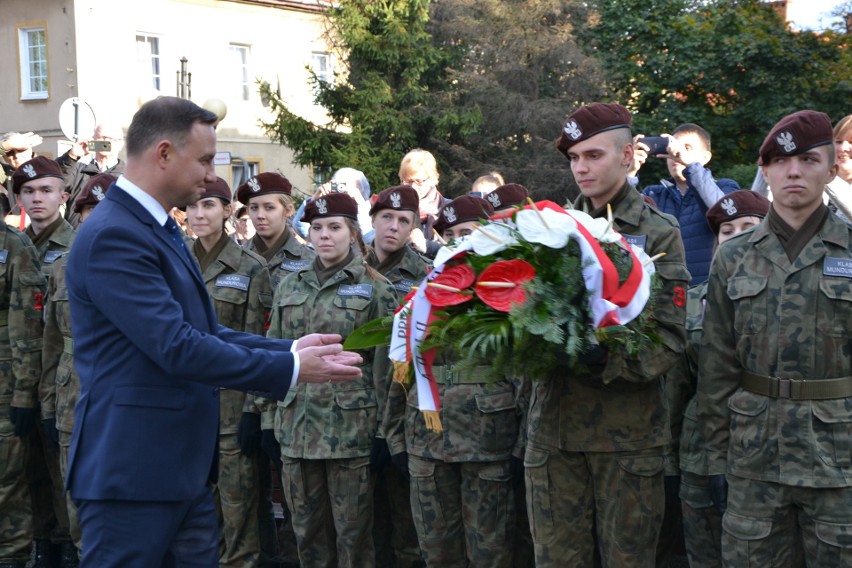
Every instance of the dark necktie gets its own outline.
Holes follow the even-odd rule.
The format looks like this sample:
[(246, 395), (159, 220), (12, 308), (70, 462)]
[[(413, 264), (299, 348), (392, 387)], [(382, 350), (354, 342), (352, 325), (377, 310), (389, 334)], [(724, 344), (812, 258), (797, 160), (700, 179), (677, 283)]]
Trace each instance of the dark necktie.
[(192, 265), (193, 261), (193, 258), (184, 241), (183, 234), (172, 217), (168, 216), (167, 220), (164, 225), (174, 243), (178, 246), (190, 262)]

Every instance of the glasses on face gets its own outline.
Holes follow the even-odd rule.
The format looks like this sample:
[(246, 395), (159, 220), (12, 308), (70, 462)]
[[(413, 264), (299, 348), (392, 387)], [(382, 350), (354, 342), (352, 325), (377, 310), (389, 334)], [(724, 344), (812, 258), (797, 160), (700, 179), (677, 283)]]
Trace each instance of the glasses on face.
[(414, 186), (415, 185), (424, 185), (432, 178), (428, 177), (427, 178), (419, 179), (409, 179), (403, 180), (406, 185)]

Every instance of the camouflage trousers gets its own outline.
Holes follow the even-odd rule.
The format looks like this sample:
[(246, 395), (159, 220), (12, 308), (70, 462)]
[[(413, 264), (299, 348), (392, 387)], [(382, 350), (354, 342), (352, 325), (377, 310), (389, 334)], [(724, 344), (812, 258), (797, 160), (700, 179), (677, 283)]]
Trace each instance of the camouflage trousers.
[(684, 535), (687, 554), (691, 568), (722, 568), (721, 552), (722, 526), (722, 516), (711, 496), (708, 476), (682, 471), (680, 493)]
[[(65, 492), (65, 496), (67, 513), (69, 524), (69, 530), (70, 536), (80, 556), (82, 557), (82, 535), (76, 508), (69, 492)], [(59, 431), (60, 453), (60, 469), (63, 480), (66, 478), (70, 446), (71, 434)]]
[(374, 568), (374, 550), (372, 538), (373, 509), (372, 484), (368, 457), (344, 459), (313, 460), (283, 457), (282, 484), (285, 497), (291, 515), (301, 564), (306, 567)]
[(527, 447), (525, 455), (527, 502), (537, 567), (593, 567), (596, 541), (604, 568), (652, 567), (655, 563), (655, 551), (664, 512), (663, 447), (629, 452), (596, 453), (570, 452)]
[(852, 567), (852, 487), (838, 488), (813, 488), (783, 485), (778, 483), (752, 480), (728, 474), (728, 505), (722, 520), (722, 564), (727, 567), (802, 567), (802, 552), (808, 566), (837, 568)]
[(14, 429), (9, 417), (10, 409), (8, 400), (0, 402), (0, 562), (23, 562), (29, 559), (32, 539), (32, 516), (31, 503), (26, 474), (26, 465), (29, 442), (13, 435)]
[(376, 568), (414, 568), (424, 566), (420, 551), (417, 535), (412, 516), (409, 481), (392, 465), (388, 465), (374, 475), (374, 513), (373, 536), (376, 558)]
[(511, 568), (513, 560), (512, 547), (515, 529), (515, 502), (509, 460), (493, 462), (450, 463), (409, 455), (412, 511), (420, 545), (427, 566), (439, 566), (443, 568), (465, 568), (469, 566), (496, 568)]
[(221, 534), (219, 549), (219, 567), (227, 567), (258, 566), (260, 551), (259, 520), (258, 508), (259, 504), (259, 482), (258, 461), (256, 457), (241, 455), (236, 434), (226, 434), (219, 437), (219, 470), (218, 481), (214, 489), (214, 496)]
[(33, 520), (33, 538), (39, 540), (49, 540), (55, 543), (70, 542), (69, 524), (63, 478), (60, 468), (59, 448), (51, 443), (44, 432), (42, 422), (37, 420), (35, 429), (28, 438), (30, 445), (27, 467), (27, 474), (32, 502)]

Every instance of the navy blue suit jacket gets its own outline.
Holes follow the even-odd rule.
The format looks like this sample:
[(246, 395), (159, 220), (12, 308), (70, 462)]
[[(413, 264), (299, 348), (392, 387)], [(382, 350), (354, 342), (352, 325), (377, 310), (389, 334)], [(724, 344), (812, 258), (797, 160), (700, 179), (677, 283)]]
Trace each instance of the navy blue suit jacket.
[(198, 268), (147, 211), (125, 191), (114, 185), (78, 232), (68, 260), (67, 281), (75, 346), (75, 362), (81, 381), (81, 394), (76, 408), (66, 484), (74, 498), (162, 501), (194, 499), (216, 475), (219, 410), (218, 387), (266, 392), (273, 398), (283, 399), (291, 381), (294, 362), (290, 341), (268, 339), (220, 327)]

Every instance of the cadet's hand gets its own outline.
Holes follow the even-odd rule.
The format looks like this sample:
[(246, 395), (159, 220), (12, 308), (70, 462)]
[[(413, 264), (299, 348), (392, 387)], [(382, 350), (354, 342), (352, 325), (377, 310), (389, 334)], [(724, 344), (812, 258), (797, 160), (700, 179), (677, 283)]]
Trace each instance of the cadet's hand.
[(275, 465), (278, 470), (281, 466), (281, 447), (274, 434), (274, 430), (270, 429), (261, 431), (261, 448), (266, 455)]
[(388, 446), (386, 440), (381, 438), (374, 438), (370, 456), (370, 468), (372, 472), (377, 472), (383, 470), (391, 458)]
[(346, 381), (360, 378), (362, 374), (360, 369), (354, 366), (362, 363), (362, 358), (357, 353), (342, 351), (342, 346), (338, 344), (328, 345), (298, 349), (300, 360), (298, 383), (320, 383)]
[(261, 419), (260, 415), (249, 412), (243, 412), (238, 426), (237, 439), (241, 454), (248, 456), (256, 455), (261, 449)]
[(727, 506), (728, 483), (725, 475), (709, 475), (709, 483), (711, 496), (716, 506), (720, 513), (724, 514)]
[(38, 416), (38, 409), (34, 408), (23, 408), (10, 406), (10, 421), (15, 425), (14, 434), (21, 438), (27, 437), (34, 430)]
[(401, 452), (390, 457), (391, 461), (394, 466), (398, 471), (405, 479), (409, 479), (408, 453), (406, 452)]
[(637, 134), (633, 140), (634, 148), (633, 161), (631, 166), (627, 173), (628, 176), (635, 177), (640, 169), (646, 161), (648, 156), (648, 146), (643, 143), (638, 142), (638, 139), (643, 138), (644, 134)]
[(424, 234), (421, 228), (418, 226), (411, 230), (409, 237), (409, 241), (414, 248), (421, 253), (426, 253), (427, 251), (426, 239)]
[(523, 487), (525, 475), (524, 459), (511, 456), (510, 470), (511, 472), (513, 488), (517, 489)]
[(59, 445), (59, 435), (58, 430), (56, 426), (56, 421), (55, 417), (51, 418), (43, 419), (42, 421), (44, 433), (47, 439), (51, 442), (53, 446), (58, 447)]

